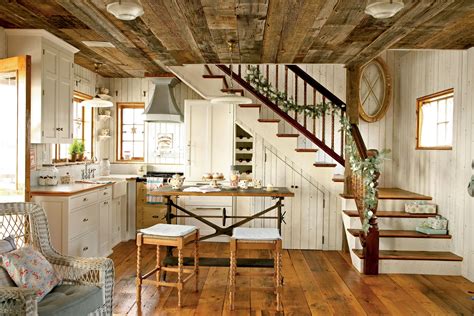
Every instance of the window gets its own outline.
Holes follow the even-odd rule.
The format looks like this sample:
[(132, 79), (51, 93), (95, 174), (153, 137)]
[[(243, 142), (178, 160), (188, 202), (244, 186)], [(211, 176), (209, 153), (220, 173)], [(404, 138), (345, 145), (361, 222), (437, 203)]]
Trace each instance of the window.
[[(74, 139), (78, 139), (83, 141), (85, 150), (84, 153), (84, 157), (88, 159), (93, 159), (93, 116), (94, 112), (93, 108), (85, 107), (81, 106), (81, 102), (92, 98), (85, 94), (74, 91), (73, 112), (73, 135)], [(55, 161), (66, 161), (69, 157), (69, 144), (58, 144), (53, 147), (54, 152), (53, 157), (55, 157)]]
[(144, 107), (144, 103), (118, 103), (117, 106), (118, 110), (117, 121), (117, 161), (144, 161), (144, 122), (143, 117)]
[(454, 100), (454, 89), (450, 89), (417, 99), (417, 149), (430, 149), (447, 150), (452, 149), (453, 139), (453, 122)]

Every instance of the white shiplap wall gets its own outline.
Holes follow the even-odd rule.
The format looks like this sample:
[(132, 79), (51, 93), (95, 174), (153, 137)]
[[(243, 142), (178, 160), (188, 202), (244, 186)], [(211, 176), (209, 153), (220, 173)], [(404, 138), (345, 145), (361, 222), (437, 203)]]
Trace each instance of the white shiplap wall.
[[(429, 51), (397, 52), (395, 57), (399, 63), (398, 80), (399, 87), (396, 91), (394, 108), (393, 135), (393, 179), (396, 186), (416, 192), (432, 196), (435, 203), (439, 204), (439, 213), (449, 219), (450, 232), (453, 236), (452, 243), (452, 251), (464, 257), (464, 264), (463, 275), (474, 274), (473, 242), (474, 238), (472, 231), (474, 225), (473, 221), (474, 199), (467, 195), (466, 187), (472, 173), (470, 168), (471, 162), (474, 157), (474, 94), (473, 90), (474, 74), (474, 50), (465, 51)], [(416, 98), (443, 90), (454, 87), (454, 140), (453, 149), (448, 151), (428, 150), (415, 150), (416, 122)]]

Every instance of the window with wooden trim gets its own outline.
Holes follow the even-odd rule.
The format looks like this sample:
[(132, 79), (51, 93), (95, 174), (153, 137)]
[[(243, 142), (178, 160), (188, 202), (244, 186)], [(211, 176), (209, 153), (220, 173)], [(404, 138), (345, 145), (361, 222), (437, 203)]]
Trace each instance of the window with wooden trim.
[[(93, 98), (90, 96), (76, 91), (74, 92), (73, 107), (73, 138), (76, 139), (82, 140), (84, 144), (84, 159), (93, 159), (93, 149), (94, 109), (92, 108), (82, 106), (80, 102)], [(56, 162), (66, 162), (69, 158), (69, 144), (57, 144), (53, 146), (53, 154), (52, 156)]]
[(453, 124), (454, 102), (454, 89), (448, 89), (437, 93), (422, 97), (417, 99), (417, 149), (449, 150), (452, 149), (453, 141)]
[(117, 146), (116, 161), (144, 161), (144, 120), (143, 116), (144, 108), (144, 103), (117, 103), (118, 114), (117, 117)]

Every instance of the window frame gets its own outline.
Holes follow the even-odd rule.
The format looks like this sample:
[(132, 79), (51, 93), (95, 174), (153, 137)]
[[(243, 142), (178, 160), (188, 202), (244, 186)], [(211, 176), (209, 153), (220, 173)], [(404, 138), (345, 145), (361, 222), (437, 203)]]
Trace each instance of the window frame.
[[(74, 107), (74, 102), (82, 102), (86, 100), (91, 100), (93, 96), (74, 90), (73, 93), (73, 103), (70, 105)], [(94, 120), (95, 112), (94, 108), (91, 108), (91, 157), (88, 159), (92, 159), (94, 156), (94, 124)], [(69, 157), (63, 158), (60, 157), (60, 144), (55, 144), (54, 151), (54, 163), (65, 163), (69, 162)], [(84, 128), (85, 124), (85, 109), (86, 108), (82, 107), (82, 133), (81, 138), (83, 142), (85, 142), (84, 138), (85, 136), (85, 132)], [(74, 124), (74, 117), (73, 122)]]
[(426, 104), (435, 101), (446, 100), (453, 97), (453, 120), (452, 124), (453, 128), (453, 143), (454, 141), (454, 88), (448, 88), (450, 89), (443, 90), (432, 94), (417, 98), (416, 114), (417, 118), (416, 144), (416, 150), (453, 150), (453, 144), (446, 146), (421, 146), (420, 143), (421, 137), (422, 123), (421, 108)]
[[(123, 109), (131, 108), (134, 109), (145, 109), (145, 102), (117, 102), (116, 107), (117, 105), (116, 126), (116, 141), (115, 148), (116, 146), (115, 160), (116, 162), (125, 163), (144, 162), (145, 158), (145, 141), (146, 143), (145, 136), (142, 142), (143, 144), (143, 157), (133, 157), (129, 160), (123, 159), (122, 154), (122, 146), (123, 142), (122, 138), (123, 128)], [(145, 132), (145, 121), (143, 121), (143, 127)]]

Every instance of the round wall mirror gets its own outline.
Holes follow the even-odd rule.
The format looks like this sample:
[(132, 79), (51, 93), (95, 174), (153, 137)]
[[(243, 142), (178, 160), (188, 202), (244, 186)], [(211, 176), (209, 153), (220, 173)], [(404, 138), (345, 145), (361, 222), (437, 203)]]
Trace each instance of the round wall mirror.
[(385, 114), (391, 101), (392, 87), (391, 77), (386, 64), (382, 58), (378, 57), (362, 68), (359, 80), (359, 114), (362, 119), (367, 122), (374, 122), (380, 120)]

